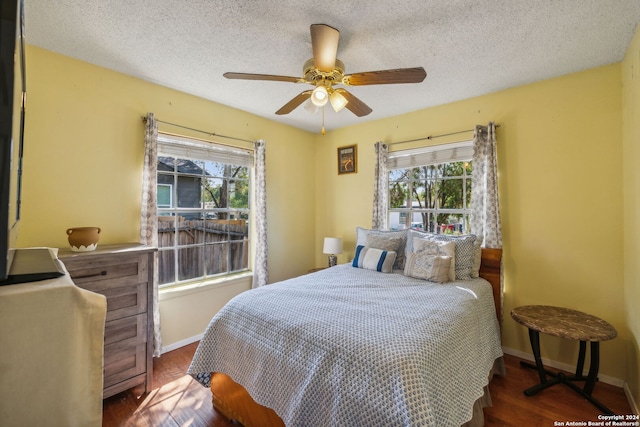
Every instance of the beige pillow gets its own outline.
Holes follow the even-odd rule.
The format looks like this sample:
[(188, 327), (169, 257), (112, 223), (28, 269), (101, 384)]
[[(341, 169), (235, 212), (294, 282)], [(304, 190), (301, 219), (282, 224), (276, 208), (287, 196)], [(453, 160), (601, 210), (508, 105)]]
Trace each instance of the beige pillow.
[(451, 257), (432, 254), (424, 251), (420, 252), (409, 252), (406, 257), (404, 273), (407, 276), (418, 278), (437, 283), (444, 283), (448, 281), (451, 262)]
[(448, 274), (448, 281), (453, 281), (456, 279), (455, 262), (455, 242), (452, 241), (448, 242), (444, 242), (429, 240), (428, 239), (414, 238), (413, 243), (413, 253), (424, 252), (431, 255), (436, 255), (449, 257), (450, 259)]

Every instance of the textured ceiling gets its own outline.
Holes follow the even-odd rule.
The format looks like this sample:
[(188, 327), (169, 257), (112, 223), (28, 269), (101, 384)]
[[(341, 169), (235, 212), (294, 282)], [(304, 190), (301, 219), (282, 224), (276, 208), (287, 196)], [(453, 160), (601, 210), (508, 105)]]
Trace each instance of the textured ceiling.
[(346, 73), (421, 66), (428, 72), (424, 83), (349, 87), (350, 91), (374, 110), (369, 116), (358, 118), (346, 109), (337, 114), (326, 107), (326, 130), (413, 111), (615, 62), (622, 60), (640, 17), (640, 0), (441, 0), (383, 1), (339, 0), (311, 1), (306, 0), (234, 1), (206, 0), (25, 0), (26, 38), (30, 44), (304, 129), (317, 132), (321, 125), (321, 113), (311, 114), (301, 106), (287, 116), (276, 116), (275, 111), (310, 85), (283, 82), (227, 80), (222, 76), (225, 71), (301, 76), (303, 63), (312, 56), (309, 25), (322, 22), (340, 30), (338, 57), (346, 64)]

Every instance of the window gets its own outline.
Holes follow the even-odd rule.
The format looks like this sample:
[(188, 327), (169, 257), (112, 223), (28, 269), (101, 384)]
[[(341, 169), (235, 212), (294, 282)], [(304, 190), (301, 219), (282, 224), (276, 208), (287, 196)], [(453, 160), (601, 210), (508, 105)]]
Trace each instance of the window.
[(163, 208), (172, 208), (172, 200), (173, 184), (165, 184), (157, 183), (157, 206)]
[(388, 174), (388, 220), (389, 230), (410, 228), (437, 233), (466, 234), (471, 230), (469, 222), (472, 179), (472, 146), (471, 141), (417, 149), (390, 152), (387, 164)]
[(165, 285), (205, 279), (248, 270), (249, 266), (250, 207), (251, 173), (253, 158), (251, 151), (172, 135), (158, 134), (157, 189), (159, 284)]

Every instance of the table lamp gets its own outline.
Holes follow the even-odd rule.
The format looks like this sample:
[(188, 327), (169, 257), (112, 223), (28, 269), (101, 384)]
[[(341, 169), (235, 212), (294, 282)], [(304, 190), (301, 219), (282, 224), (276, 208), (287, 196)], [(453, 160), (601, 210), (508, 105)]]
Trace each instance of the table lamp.
[(341, 254), (343, 250), (343, 245), (342, 238), (326, 237), (325, 236), (324, 241), (323, 253), (329, 255), (328, 259), (329, 267), (335, 266), (337, 263), (337, 258), (336, 254)]

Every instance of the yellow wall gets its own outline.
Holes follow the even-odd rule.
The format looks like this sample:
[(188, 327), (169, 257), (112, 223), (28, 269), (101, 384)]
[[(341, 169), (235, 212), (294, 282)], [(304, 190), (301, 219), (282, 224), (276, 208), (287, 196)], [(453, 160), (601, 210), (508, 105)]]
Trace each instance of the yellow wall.
[(623, 167), (624, 221), (624, 284), (626, 316), (630, 331), (628, 348), (626, 353), (627, 379), (631, 393), (635, 398), (636, 409), (640, 407), (640, 308), (638, 303), (640, 299), (640, 245), (640, 171), (640, 102), (640, 28), (638, 28), (622, 64), (623, 134)]
[[(300, 238), (315, 228), (315, 216), (313, 144), (309, 133), (286, 126), (237, 110), (30, 46), (28, 48), (28, 99), (25, 138), (23, 212), (19, 240), (21, 247), (40, 245), (59, 247), (67, 245), (65, 230), (69, 227), (94, 225), (102, 227), (101, 244), (138, 241), (144, 129), (141, 117), (153, 111), (157, 119), (247, 140), (263, 139), (267, 141), (267, 167), (269, 214), (268, 221), (270, 236), (273, 240), (269, 254), (272, 280), (278, 280), (307, 271), (313, 264), (314, 247)], [(162, 125), (159, 129), (183, 133), (187, 131)], [(291, 246), (276, 244), (281, 241), (289, 241)], [(296, 195), (294, 203), (291, 198), (291, 193)]]
[[(525, 304), (552, 304), (572, 307), (603, 317), (618, 329), (619, 338), (602, 344), (601, 374), (629, 381), (637, 397), (638, 348), (637, 303), (624, 302), (625, 293), (638, 299), (638, 265), (623, 267), (623, 259), (637, 260), (638, 248), (638, 174), (627, 159), (623, 175), (623, 154), (637, 156), (638, 124), (622, 126), (638, 103), (638, 84), (621, 92), (621, 75), (628, 72), (637, 55), (628, 61), (434, 108), (328, 132), (325, 136), (304, 132), (250, 114), (30, 46), (27, 51), (29, 64), (23, 219), (19, 239), (20, 246), (66, 246), (66, 227), (94, 225), (102, 226), (101, 244), (138, 240), (143, 128), (141, 117), (151, 110), (159, 119), (250, 140), (260, 138), (267, 140), (267, 181), (270, 278), (272, 282), (301, 274), (310, 268), (327, 264), (322, 249), (323, 236), (344, 237), (346, 252), (338, 258), (343, 263), (353, 254), (356, 226), (371, 226), (374, 141), (392, 142), (461, 130), (492, 121), (499, 123), (498, 147), (505, 262), (505, 314), (503, 343), (507, 347), (530, 354), (526, 331), (507, 316), (512, 307)], [(165, 344), (176, 343), (203, 329), (201, 317), (187, 327), (193, 303), (215, 312), (222, 300), (212, 291), (189, 290), (182, 295), (163, 296), (163, 324), (170, 318), (171, 326), (162, 334)], [(567, 364), (574, 364), (577, 351), (574, 343), (543, 336), (543, 356)], [(358, 174), (336, 175), (336, 147), (358, 143)], [(454, 137), (434, 140), (439, 144), (459, 139)], [(231, 293), (246, 290), (246, 283)], [(366, 100), (367, 88), (358, 93)], [(628, 238), (628, 226), (636, 233)]]
[[(313, 239), (304, 239), (315, 229), (315, 216), (313, 142), (309, 133), (286, 126), (237, 110), (34, 47), (28, 45), (28, 100), (26, 118), (23, 199), (23, 211), (18, 240), (20, 247), (40, 246), (67, 247), (65, 230), (70, 227), (93, 225), (102, 227), (100, 244), (139, 242), (139, 221), (144, 129), (141, 117), (153, 111), (157, 119), (247, 140), (263, 139), (267, 141), (268, 221), (270, 280), (275, 281), (304, 273), (313, 267), (315, 250)], [(170, 324), (163, 333), (163, 343), (170, 345), (203, 331), (207, 321), (228, 298), (209, 289), (201, 289), (200, 293), (184, 292), (179, 300), (174, 294), (161, 304), (162, 323)], [(205, 305), (210, 312), (189, 312), (193, 304)], [(236, 293), (250, 286), (245, 280), (236, 289)], [(161, 126), (161, 130), (185, 131)]]
[[(458, 131), (495, 120), (500, 126), (497, 132), (501, 205), (504, 246), (505, 288), (503, 335), (503, 346), (531, 354), (526, 329), (516, 324), (508, 315), (513, 307), (529, 304), (545, 304), (571, 307), (602, 317), (617, 327), (619, 338), (601, 345), (601, 374), (620, 379), (625, 379), (625, 353), (631, 340), (624, 311), (623, 256), (622, 140), (620, 74), (620, 63), (450, 104), (338, 130), (327, 134), (316, 147), (318, 225), (316, 247), (321, 247), (322, 236), (344, 237), (346, 249), (340, 260), (344, 262), (354, 253), (355, 226), (371, 226), (374, 149), (373, 143), (378, 140), (392, 142)], [(575, 365), (577, 343), (546, 336), (541, 339), (543, 356), (562, 363)], [(336, 147), (348, 144), (358, 144), (359, 171), (356, 175), (337, 176), (335, 163)], [(315, 264), (323, 266), (327, 258), (318, 252)], [(459, 140), (458, 136), (432, 140), (437, 143)], [(367, 99), (363, 89), (360, 96)]]

